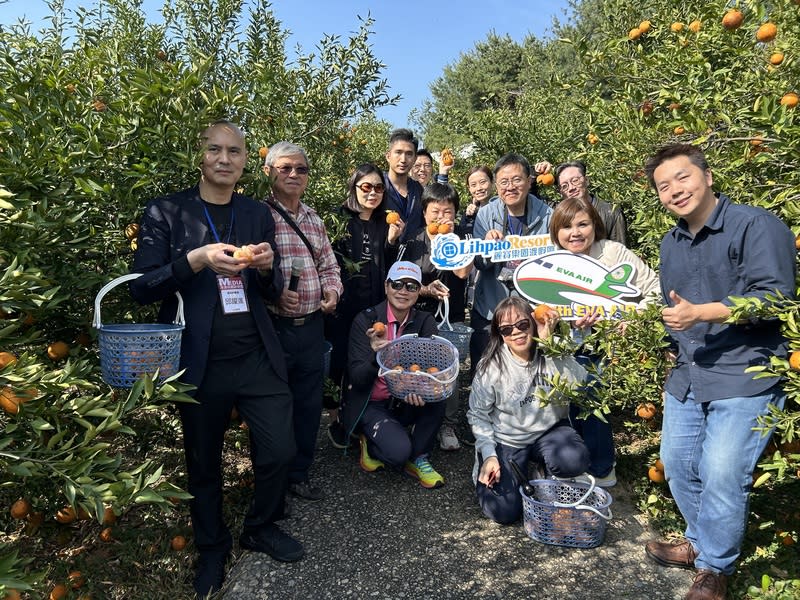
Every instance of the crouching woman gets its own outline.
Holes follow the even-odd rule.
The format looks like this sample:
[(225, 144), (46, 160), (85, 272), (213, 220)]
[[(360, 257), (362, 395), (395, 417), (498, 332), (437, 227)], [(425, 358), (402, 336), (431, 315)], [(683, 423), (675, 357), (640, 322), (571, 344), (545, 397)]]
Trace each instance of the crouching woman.
[(551, 389), (550, 380), (557, 373), (565, 380), (579, 384), (586, 379), (586, 371), (570, 356), (552, 358), (544, 356), (537, 346), (534, 336), (544, 339), (550, 337), (559, 317), (553, 312), (543, 321), (537, 322), (527, 301), (518, 297), (510, 297), (497, 304), (490, 326), (490, 341), (477, 367), (469, 400), (468, 420), (476, 440), (476, 461), (473, 473), (479, 505), (486, 516), (501, 524), (517, 522), (522, 513), (522, 499), (510, 465), (512, 461), (526, 474), (530, 462), (544, 467), (548, 473), (561, 478), (573, 477), (583, 473), (589, 465), (589, 453), (580, 436), (570, 425), (568, 418), (569, 404), (554, 398), (540, 404), (539, 395)]

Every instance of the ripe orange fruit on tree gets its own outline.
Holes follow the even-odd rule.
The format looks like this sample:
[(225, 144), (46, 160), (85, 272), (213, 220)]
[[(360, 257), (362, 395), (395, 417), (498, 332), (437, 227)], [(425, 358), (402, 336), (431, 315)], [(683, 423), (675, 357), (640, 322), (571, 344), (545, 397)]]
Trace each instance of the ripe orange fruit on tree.
[(664, 466), (662, 461), (661, 461), (659, 457), (655, 462), (654, 465), (658, 470), (663, 471), (664, 471)]
[(685, 128), (681, 126), (676, 126), (673, 131), (675, 135), (681, 135), (685, 133)]
[(102, 523), (104, 525), (112, 525), (116, 523), (117, 517), (112, 507), (106, 507), (103, 514)]
[(385, 324), (379, 321), (375, 321), (377, 322), (373, 323), (372, 328), (375, 334), (379, 336), (383, 336), (386, 332), (386, 328)]
[(7, 386), (0, 390), (0, 406), (7, 414), (17, 414), (19, 410), (20, 399), (11, 387)]
[(259, 148), (258, 154), (261, 159), (265, 159), (268, 153), (268, 148), (263, 146)]
[(553, 313), (557, 313), (557, 311), (550, 306), (546, 304), (538, 304), (534, 310), (534, 320), (538, 322), (544, 322), (549, 315)]
[(171, 548), (176, 551), (180, 551), (186, 548), (187, 542), (184, 536), (180, 535), (177, 535), (172, 538), (171, 543)]
[(29, 514), (32, 508), (30, 502), (26, 499), (19, 499), (13, 503), (10, 510), (11, 517), (15, 519), (22, 519), (26, 518)]
[(797, 106), (798, 102), (798, 94), (794, 92), (788, 92), (782, 96), (781, 101), (780, 99), (780, 104), (789, 108), (793, 108)]
[(140, 228), (139, 223), (129, 223), (125, 228), (124, 232), (127, 239), (130, 240), (137, 238)]
[(744, 16), (742, 12), (735, 9), (727, 11), (722, 20), (722, 23), (725, 28), (731, 30), (735, 29), (741, 26)]
[(636, 415), (645, 420), (653, 419), (657, 412), (657, 407), (651, 402), (647, 402), (639, 405), (636, 410)]
[(68, 356), (70, 348), (68, 344), (62, 341), (57, 341), (50, 344), (47, 348), (47, 354), (50, 359), (54, 361), (60, 360), (65, 358)]
[(444, 234), (451, 233), (452, 229), (451, 225), (448, 223), (442, 223), (438, 225), (437, 232), (439, 234)]
[(57, 584), (51, 591), (49, 596), (49, 600), (60, 600), (66, 597), (68, 592), (67, 587), (63, 584)]
[(642, 33), (641, 28), (640, 30), (637, 26), (629, 31), (628, 37), (631, 41), (639, 39), (641, 37)]
[(398, 212), (394, 211), (389, 211), (386, 216), (386, 223), (390, 225), (396, 223), (400, 220), (400, 216)]
[(80, 571), (76, 570), (72, 571), (68, 574), (68, 581), (70, 586), (73, 590), (77, 590), (85, 584), (85, 578)]
[(0, 352), (0, 369), (2, 369), (9, 365), (14, 364), (17, 360), (16, 356), (11, 353), (7, 352)]
[(107, 527), (103, 529), (99, 535), (100, 540), (104, 542), (109, 542), (113, 540), (113, 531), (111, 527)]
[(438, 222), (433, 222), (427, 225), (427, 232), (431, 235), (437, 235), (439, 226)]
[(694, 32), (692, 33), (697, 33), (701, 30), (702, 26), (702, 22), (699, 20), (695, 20), (690, 23), (688, 27), (690, 31)]
[(648, 478), (652, 481), (656, 483), (663, 483), (665, 480), (665, 476), (663, 471), (658, 469), (654, 465), (649, 468), (648, 473)]
[(536, 180), (537, 184), (540, 184), (545, 186), (549, 186), (553, 185), (555, 181), (555, 176), (551, 173), (544, 173), (537, 176)]
[(66, 506), (60, 510), (56, 514), (56, 519), (59, 523), (64, 524), (69, 524), (77, 520), (77, 514), (74, 508), (70, 506)]
[(756, 33), (756, 38), (759, 42), (763, 42), (765, 43), (774, 40), (777, 34), (777, 29), (776, 25), (770, 22), (766, 22), (759, 27)]
[(789, 360), (790, 367), (795, 370), (800, 370), (800, 350), (796, 350), (790, 355)]
[(638, 29), (642, 32), (640, 33), (644, 34), (648, 33), (651, 29), (652, 25), (650, 21), (648, 20), (644, 20), (639, 24)]
[(671, 31), (674, 33), (678, 33), (682, 31), (685, 25), (681, 22), (673, 22), (670, 27)]
[(593, 145), (599, 142), (599, 137), (593, 133), (589, 133), (587, 136), (587, 141), (591, 144)]
[(784, 58), (784, 54), (780, 52), (776, 52), (770, 55), (769, 60), (770, 64), (777, 66), (783, 62)]

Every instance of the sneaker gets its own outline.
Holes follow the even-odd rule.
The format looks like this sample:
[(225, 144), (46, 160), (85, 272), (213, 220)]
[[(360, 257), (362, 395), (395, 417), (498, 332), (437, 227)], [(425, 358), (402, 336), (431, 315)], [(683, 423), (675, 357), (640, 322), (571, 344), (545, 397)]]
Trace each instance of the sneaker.
[(352, 441), (345, 428), (340, 421), (337, 420), (330, 423), (327, 429), (327, 435), (333, 447), (339, 449), (346, 449), (351, 447)]
[(193, 585), (198, 598), (205, 598), (221, 590), (225, 575), (225, 565), (228, 554), (227, 552), (205, 552), (199, 554)]
[(325, 495), (321, 488), (312, 485), (309, 480), (306, 480), (289, 484), (289, 492), (293, 495), (304, 499), (311, 502), (318, 502), (325, 498)]
[(301, 543), (281, 530), (277, 525), (271, 523), (256, 531), (250, 532), (243, 532), (239, 540), (240, 547), (247, 550), (264, 553), (281, 562), (294, 562), (301, 559), (305, 552)]
[(437, 435), (439, 442), (440, 448), (445, 451), (454, 451), (460, 449), (460, 444), (453, 427), (448, 424), (442, 424)]
[[(606, 476), (600, 477), (592, 475), (594, 482), (597, 487), (610, 488), (616, 485), (617, 481), (614, 467)], [(572, 478), (576, 481), (591, 484), (591, 480), (588, 473), (585, 473)]]
[(421, 455), (412, 462), (406, 462), (404, 469), (408, 475), (417, 479), (423, 487), (430, 489), (443, 486), (444, 484), (444, 478), (433, 468), (428, 459), (427, 455)]
[(366, 437), (362, 434), (359, 439), (360, 447), (360, 467), (366, 472), (373, 472), (385, 468), (384, 463), (371, 457), (368, 452), (367, 441)]

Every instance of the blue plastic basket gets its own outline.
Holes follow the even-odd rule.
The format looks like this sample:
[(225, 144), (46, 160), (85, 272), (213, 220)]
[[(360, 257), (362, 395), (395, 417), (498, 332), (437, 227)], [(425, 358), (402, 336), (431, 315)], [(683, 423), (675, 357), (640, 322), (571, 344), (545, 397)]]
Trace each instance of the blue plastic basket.
[(610, 506), (612, 502), (611, 495), (604, 489), (596, 487), (592, 478), (592, 484), (575, 481), (568, 481), (551, 479), (530, 481), (533, 491), (532, 496), (526, 495), (521, 486), (525, 532), (534, 540), (546, 544), (579, 548), (593, 548), (602, 544), (608, 522), (612, 517)]
[[(452, 343), (438, 336), (420, 337), (416, 334), (407, 334), (395, 339), (377, 352), (376, 357), (379, 367), (379, 376), (384, 378), (390, 393), (393, 397), (403, 399), (410, 394), (417, 394), (427, 402), (436, 402), (445, 400), (453, 394), (457, 383), (459, 371), (459, 358), (458, 351)], [(411, 365), (419, 365), (420, 371), (410, 371)], [(426, 372), (430, 368), (435, 368), (436, 372)]]
[(102, 377), (105, 382), (113, 387), (130, 388), (144, 374), (152, 375), (158, 370), (160, 380), (173, 375), (179, 371), (181, 338), (185, 323), (182, 297), (177, 291), (178, 303), (176, 318), (173, 324), (102, 324), (100, 306), (103, 297), (112, 289), (122, 283), (138, 278), (142, 274), (129, 274), (115, 279), (104, 286), (96, 295), (93, 326), (98, 329), (98, 337)]

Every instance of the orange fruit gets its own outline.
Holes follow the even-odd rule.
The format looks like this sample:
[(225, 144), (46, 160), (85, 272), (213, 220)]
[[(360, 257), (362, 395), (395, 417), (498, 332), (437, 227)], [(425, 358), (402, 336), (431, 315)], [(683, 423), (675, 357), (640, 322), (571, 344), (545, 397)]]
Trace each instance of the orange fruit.
[(384, 335), (386, 331), (386, 327), (384, 323), (377, 321), (372, 325), (372, 328), (375, 334), (379, 336), (383, 336)]
[(667, 108), (672, 111), (672, 110), (676, 110), (680, 109), (681, 105), (681, 104), (677, 102), (672, 102), (674, 103), (670, 103)]
[(651, 25), (652, 27), (651, 21), (647, 20), (643, 20), (639, 25), (638, 28), (643, 34), (648, 33), (651, 29)]
[(19, 410), (20, 399), (14, 391), (10, 387), (6, 386), (0, 390), (0, 406), (7, 414), (17, 414)]
[(394, 211), (389, 211), (386, 216), (386, 223), (390, 225), (396, 223), (400, 220), (400, 216), (398, 212)]
[(722, 20), (723, 26), (727, 29), (732, 30), (740, 27), (743, 21), (744, 17), (743, 12), (734, 9), (727, 11)]
[(766, 22), (759, 27), (756, 33), (756, 38), (759, 42), (763, 42), (765, 43), (774, 40), (777, 34), (777, 29), (776, 25), (770, 22)]
[(237, 248), (233, 253), (233, 258), (242, 262), (250, 263), (253, 259), (254, 255), (250, 248), (246, 246), (242, 246), (241, 248)]
[(6, 352), (0, 352), (0, 369), (2, 369), (9, 365), (14, 363), (18, 360), (12, 353)]
[(70, 506), (66, 506), (60, 510), (56, 514), (56, 519), (59, 523), (64, 524), (69, 524), (77, 520), (77, 514), (74, 508)]
[(548, 316), (552, 313), (557, 312), (553, 308), (546, 304), (540, 304), (535, 308), (534, 313), (534, 319), (538, 322), (544, 322)]
[(781, 64), (783, 62), (784, 58), (784, 54), (780, 52), (776, 52), (772, 54), (771, 54), (769, 58), (770, 65), (771, 64), (777, 66)]
[(658, 470), (663, 471), (664, 471), (664, 466), (662, 461), (661, 461), (659, 457), (655, 462), (654, 465)]
[(452, 228), (450, 224), (448, 223), (442, 223), (438, 225), (437, 232), (439, 234), (446, 234), (451, 232)]
[(685, 128), (681, 126), (676, 126), (673, 131), (675, 135), (681, 135), (685, 133)]
[(670, 27), (671, 31), (675, 33), (678, 33), (682, 31), (685, 25), (681, 22), (673, 22)]
[(171, 543), (171, 548), (176, 551), (181, 551), (187, 546), (187, 542), (184, 536), (180, 535), (177, 535), (172, 538)]
[(66, 597), (68, 592), (66, 585), (62, 584), (57, 584), (51, 591), (49, 596), (49, 600), (60, 600)]
[(92, 102), (91, 107), (97, 112), (102, 112), (106, 110), (107, 106), (102, 100), (96, 99)]
[(72, 571), (68, 574), (68, 581), (70, 586), (73, 590), (77, 590), (85, 584), (85, 578), (80, 571), (76, 570)]
[(599, 137), (593, 133), (589, 133), (587, 136), (587, 141), (591, 144), (593, 145), (599, 142)]
[(15, 589), (11, 588), (6, 588), (6, 595), (4, 596), (4, 600), (21, 600), (20, 592)]
[(785, 546), (790, 546), (794, 545), (795, 541), (792, 535), (787, 533), (782, 537), (782, 544)]
[(421, 370), (421, 369), (420, 365), (416, 364), (412, 364), (409, 368), (409, 371), (413, 372), (417, 372)]
[(124, 232), (127, 239), (130, 240), (137, 238), (140, 228), (139, 223), (129, 223), (125, 228)]
[(647, 116), (651, 114), (653, 112), (654, 106), (652, 102), (648, 100), (647, 100), (641, 104), (639, 108), (642, 112), (643, 115)]
[(425, 370), (429, 373), (433, 374), (439, 372), (439, 370), (437, 367), (433, 366)]
[(442, 164), (446, 166), (452, 166), (454, 163), (454, 157), (450, 149), (446, 148), (442, 150), (441, 155)]
[(19, 499), (13, 503), (10, 510), (11, 517), (15, 519), (22, 519), (26, 518), (29, 514), (31, 510), (31, 505), (29, 501), (25, 499)]
[(116, 523), (117, 517), (112, 507), (106, 507), (103, 514), (102, 523), (104, 525), (112, 525)]
[(554, 184), (555, 178), (552, 173), (544, 173), (537, 176), (536, 180), (537, 184), (540, 184), (546, 186), (550, 186)]
[(780, 104), (789, 108), (793, 108), (797, 106), (799, 98), (797, 93), (793, 92), (789, 92), (784, 94), (780, 100)]
[(103, 529), (99, 535), (100, 540), (104, 542), (109, 542), (113, 540), (113, 531), (111, 527), (107, 527)]
[(639, 405), (636, 410), (636, 415), (645, 420), (649, 420), (655, 417), (657, 410), (656, 406), (652, 402), (647, 402)]
[(628, 36), (629, 40), (635, 40), (640, 38), (643, 32), (640, 28), (637, 27), (630, 30)]
[(656, 483), (663, 483), (665, 480), (665, 476), (663, 471), (659, 469), (654, 465), (649, 468), (648, 472), (648, 476), (650, 480)]
[(260, 147), (258, 152), (259, 158), (264, 159), (265, 159), (268, 153), (268, 148), (263, 146), (261, 147)]
[(391, 369), (394, 371), (400, 372), (404, 371), (404, 367), (401, 365), (397, 365)]
[(433, 222), (427, 225), (427, 232), (431, 235), (437, 235), (439, 226), (438, 222)]
[(800, 350), (796, 350), (790, 355), (789, 360), (790, 367), (794, 370), (800, 370)]
[(795, 242), (796, 250), (800, 251), (800, 235), (798, 235), (795, 240)]
[(697, 33), (701, 30), (702, 24), (703, 23), (699, 20), (695, 20), (690, 23), (688, 27), (692, 32)]
[(66, 358), (68, 356), (70, 348), (68, 344), (62, 341), (57, 341), (50, 344), (47, 348), (47, 355), (51, 360), (56, 361)]

